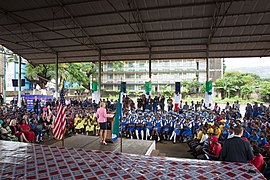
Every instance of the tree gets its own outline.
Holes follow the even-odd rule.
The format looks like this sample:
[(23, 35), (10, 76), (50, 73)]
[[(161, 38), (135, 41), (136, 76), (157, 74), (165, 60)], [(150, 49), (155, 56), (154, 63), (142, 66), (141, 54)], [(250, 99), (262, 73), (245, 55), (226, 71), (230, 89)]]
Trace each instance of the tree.
[(54, 65), (41, 65), (35, 66), (29, 63), (27, 63), (26, 66), (26, 79), (31, 82), (33, 83), (35, 89), (36, 85), (39, 85), (41, 89), (45, 89), (47, 82), (48, 82), (54, 78), (54, 73), (55, 75), (54, 69)]
[(122, 70), (124, 66), (124, 62), (122, 61), (114, 61), (112, 64), (112, 68), (116, 71), (121, 71)]
[(230, 98), (236, 96), (238, 96), (245, 99), (249, 98), (254, 89), (258, 84), (258, 79), (260, 82), (260, 77), (254, 74), (250, 73), (230, 72), (226, 72), (228, 73), (225, 73), (223, 78), (216, 80), (216, 87), (217, 91), (221, 93), (222, 100), (223, 99), (226, 97)]
[(261, 83), (260, 90), (260, 94), (263, 100), (267, 102), (270, 102), (270, 81), (265, 81)]

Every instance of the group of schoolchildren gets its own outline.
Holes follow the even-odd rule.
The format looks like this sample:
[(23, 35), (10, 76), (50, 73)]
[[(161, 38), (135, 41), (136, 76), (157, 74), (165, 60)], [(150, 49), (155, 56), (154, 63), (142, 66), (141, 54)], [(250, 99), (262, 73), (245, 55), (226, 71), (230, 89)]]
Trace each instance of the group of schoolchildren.
[(176, 143), (177, 137), (178, 135), (181, 142), (185, 141), (192, 136), (192, 129), (193, 125), (192, 124), (191, 117), (189, 117), (185, 114), (180, 114), (171, 111), (167, 113), (156, 113), (147, 111), (145, 112), (140, 111), (138, 112), (134, 111), (131, 113), (125, 112), (121, 120), (121, 127), (122, 135), (132, 139), (135, 138), (145, 140), (158, 140), (156, 141), (165, 140), (174, 140), (174, 143)]

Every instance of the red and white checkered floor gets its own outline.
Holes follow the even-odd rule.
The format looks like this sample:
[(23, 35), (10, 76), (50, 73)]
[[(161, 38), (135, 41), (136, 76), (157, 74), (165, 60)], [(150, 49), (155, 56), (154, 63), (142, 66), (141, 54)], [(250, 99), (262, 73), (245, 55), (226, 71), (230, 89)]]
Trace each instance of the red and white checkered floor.
[[(4, 141), (0, 141), (0, 175), (1, 179), (165, 179), (227, 179), (265, 179), (256, 168), (249, 164), (219, 162), (195, 160), (153, 157), (138, 155), (133, 155), (122, 153), (116, 153), (105, 151), (91, 150), (68, 148), (61, 148), (53, 146), (47, 146), (35, 144), (30, 144)], [(257, 173), (248, 173), (249, 169), (255, 170)]]

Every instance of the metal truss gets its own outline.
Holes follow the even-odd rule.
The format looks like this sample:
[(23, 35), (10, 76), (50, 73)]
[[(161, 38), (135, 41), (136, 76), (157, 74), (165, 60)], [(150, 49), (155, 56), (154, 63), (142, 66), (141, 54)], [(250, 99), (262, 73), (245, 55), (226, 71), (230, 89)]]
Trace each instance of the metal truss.
[[(196, 27), (192, 28), (188, 28), (174, 29), (154, 30), (148, 31), (146, 33), (149, 34), (154, 33), (173, 32), (192, 31), (209, 30), (209, 27)], [(98, 37), (107, 37), (116, 36), (133, 35), (137, 35), (140, 33), (144, 33), (143, 31), (131, 31), (129, 32), (119, 32), (115, 33), (99, 34), (94, 35), (90, 36), (93, 38)], [(219, 26), (218, 29), (235, 28), (248, 27), (255, 26), (253, 27), (264, 26), (269, 26), (270, 24), (270, 23), (265, 23), (259, 24), (255, 23), (253, 24), (246, 24), (235, 26), (232, 25), (228, 26)], [(70, 39), (74, 40), (75, 39), (88, 38), (84, 35), (78, 35), (78, 33), (74, 33), (74, 37), (68, 37), (65, 35), (61, 35), (65, 37), (59, 38), (45, 39), (43, 40), (44, 42), (49, 41), (61, 40), (66, 39)], [(33, 42), (37, 40), (35, 40), (30, 40), (26, 42)], [(17, 41), (20, 42), (25, 42), (23, 41)], [(73, 28), (69, 28), (69, 30), (71, 29)], [(81, 31), (77, 31), (75, 32), (79, 32)], [(86, 42), (84, 41), (83, 41), (84, 43)], [(212, 35), (211, 38), (213, 37)], [(141, 40), (143, 41), (142, 38)], [(80, 43), (82, 43), (81, 41)]]
[[(25, 34), (18, 33), (14, 33), (14, 26), (12, 29), (5, 27), (7, 26), (0, 25), (0, 27), (1, 27), (7, 31), (21, 40), (21, 42), (16, 42), (8, 41), (15, 44), (17, 44), (23, 46), (40, 51), (48, 53), (52, 53), (55, 54), (55, 51), (42, 40), (38, 37), (29, 31), (28, 28), (23, 25), (21, 25), (19, 21), (15, 18), (13, 17), (11, 13), (9, 13), (5, 10), (4, 9), (0, 9), (0, 10), (6, 17), (7, 18), (17, 23), (16, 29), (17, 27), (21, 33), (23, 30), (28, 32), (28, 33), (27, 37)], [(0, 39), (5, 42), (9, 42), (5, 40), (6, 39)], [(40, 46), (43, 45), (43, 49), (40, 49), (39, 46)], [(33, 40), (31, 43), (29, 40), (29, 39)], [(45, 50), (44, 48), (44, 44), (46, 48)]]
[[(193, 16), (191, 17), (174, 18), (156, 19), (149, 20), (142, 22), (145, 24), (157, 23), (166, 22), (185, 21), (194, 20), (201, 20), (213, 18), (213, 16)], [(119, 22), (117, 23), (107, 23), (99, 25), (83, 26), (81, 27), (85, 29), (94, 28), (99, 28), (104, 27), (119, 26), (126, 25), (126, 22)], [(64, 16), (66, 17), (55, 17), (52, 19), (45, 19), (28, 22), (21, 22), (22, 26), (23, 25), (34, 23), (41, 23), (54, 21), (63, 20), (68, 20), (71, 18)], [(242, 16), (257, 15), (261, 15), (265, 14), (270, 13), (270, 11), (257, 11), (253, 12), (244, 13), (232, 14), (227, 14), (226, 17), (237, 17)], [(83, 15), (73, 16), (74, 19), (88, 17), (92, 16), (92, 14), (87, 14)], [(17, 23), (8, 23), (4, 24), (1, 24), (4, 26), (8, 26), (17, 25)], [(35, 33), (39, 33), (48, 32), (45, 30), (36, 30), (32, 32)], [(130, 19), (129, 23), (132, 25), (139, 23), (141, 22), (139, 21), (131, 21)], [(56, 28), (53, 30), (58, 31), (62, 31), (67, 29), (65, 28)], [(1, 33), (0, 36), (8, 35), (10, 34), (5, 34)], [(223, 15), (218, 15), (215, 17), (223, 17)], [(130, 11), (130, 13), (133, 12), (135, 11)]]

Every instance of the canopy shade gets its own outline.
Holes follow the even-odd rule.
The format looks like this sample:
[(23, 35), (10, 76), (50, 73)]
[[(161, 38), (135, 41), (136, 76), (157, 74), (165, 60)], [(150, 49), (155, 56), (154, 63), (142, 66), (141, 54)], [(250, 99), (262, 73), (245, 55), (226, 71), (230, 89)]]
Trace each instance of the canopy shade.
[(152, 59), (199, 58), (218, 58), (241, 57), (262, 57), (270, 55), (270, 0), (264, 0), (139, 0), (15, 0), (0, 1), (0, 43), (34, 64), (54, 63), (58, 53), (59, 62), (73, 62), (98, 61), (99, 49), (102, 54), (102, 61), (127, 60), (148, 60), (150, 52)]

